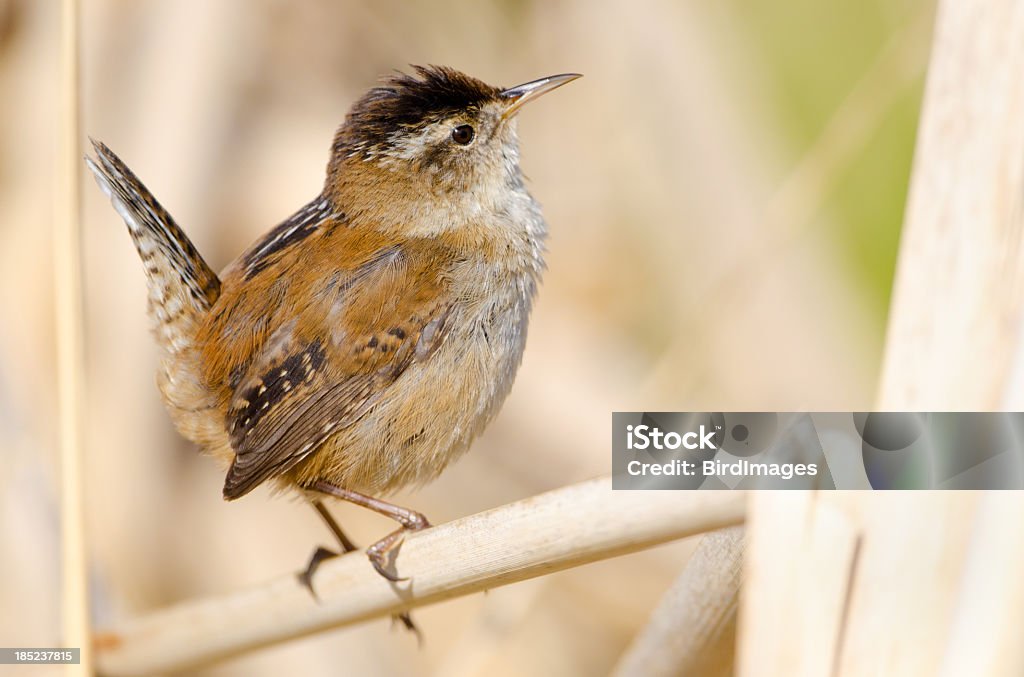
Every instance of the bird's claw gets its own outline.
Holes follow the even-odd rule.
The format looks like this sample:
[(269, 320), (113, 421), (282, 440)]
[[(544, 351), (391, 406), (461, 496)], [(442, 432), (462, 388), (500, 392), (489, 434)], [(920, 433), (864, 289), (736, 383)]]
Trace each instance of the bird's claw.
[(296, 574), (299, 583), (309, 590), (310, 594), (319, 601), (319, 598), (314, 589), (312, 583), (313, 576), (323, 561), (339, 556), (340, 554), (321, 546), (313, 553), (305, 570)]

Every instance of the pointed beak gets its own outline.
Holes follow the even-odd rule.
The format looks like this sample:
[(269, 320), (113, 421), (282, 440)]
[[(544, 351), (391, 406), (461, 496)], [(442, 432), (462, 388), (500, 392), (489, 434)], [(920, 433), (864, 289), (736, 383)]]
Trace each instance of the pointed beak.
[(537, 98), (582, 76), (581, 74), (570, 73), (550, 76), (522, 84), (502, 91), (499, 96), (509, 102), (508, 107), (501, 119), (507, 119), (515, 115), (524, 104)]

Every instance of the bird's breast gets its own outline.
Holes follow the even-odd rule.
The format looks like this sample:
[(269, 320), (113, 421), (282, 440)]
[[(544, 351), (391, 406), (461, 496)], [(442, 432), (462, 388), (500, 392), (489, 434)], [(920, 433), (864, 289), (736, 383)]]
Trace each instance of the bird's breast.
[(415, 361), (380, 397), (368, 414), (331, 440), (301, 472), (300, 481), (323, 479), (345, 487), (374, 494), (385, 494), (409, 484), (423, 483), (437, 477), (448, 464), (463, 453), (496, 413), (508, 394), (522, 358), (535, 282), (533, 274), (507, 278), (505, 273), (495, 273), (488, 279), (476, 279), (471, 296), (468, 287), (463, 302), (455, 304), (445, 324), (443, 341), (427, 360)]

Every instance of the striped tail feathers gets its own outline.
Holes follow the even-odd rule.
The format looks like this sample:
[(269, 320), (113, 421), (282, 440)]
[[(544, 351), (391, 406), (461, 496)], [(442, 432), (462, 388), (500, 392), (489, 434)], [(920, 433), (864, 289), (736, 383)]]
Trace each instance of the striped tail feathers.
[(86, 162), (101, 189), (110, 199), (113, 206), (125, 221), (145, 268), (149, 293), (149, 308), (158, 338), (174, 354), (191, 344), (191, 336), (195, 321), (209, 310), (220, 294), (220, 280), (206, 263), (183, 231), (149, 191), (120, 159), (102, 143), (92, 140), (97, 159), (86, 157)]

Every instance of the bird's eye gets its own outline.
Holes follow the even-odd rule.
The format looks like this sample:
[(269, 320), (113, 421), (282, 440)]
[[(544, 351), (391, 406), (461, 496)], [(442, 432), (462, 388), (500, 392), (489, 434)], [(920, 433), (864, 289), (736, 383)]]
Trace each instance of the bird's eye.
[(454, 142), (460, 145), (467, 145), (472, 142), (475, 136), (475, 132), (472, 126), (463, 124), (455, 127), (452, 131), (451, 137)]

